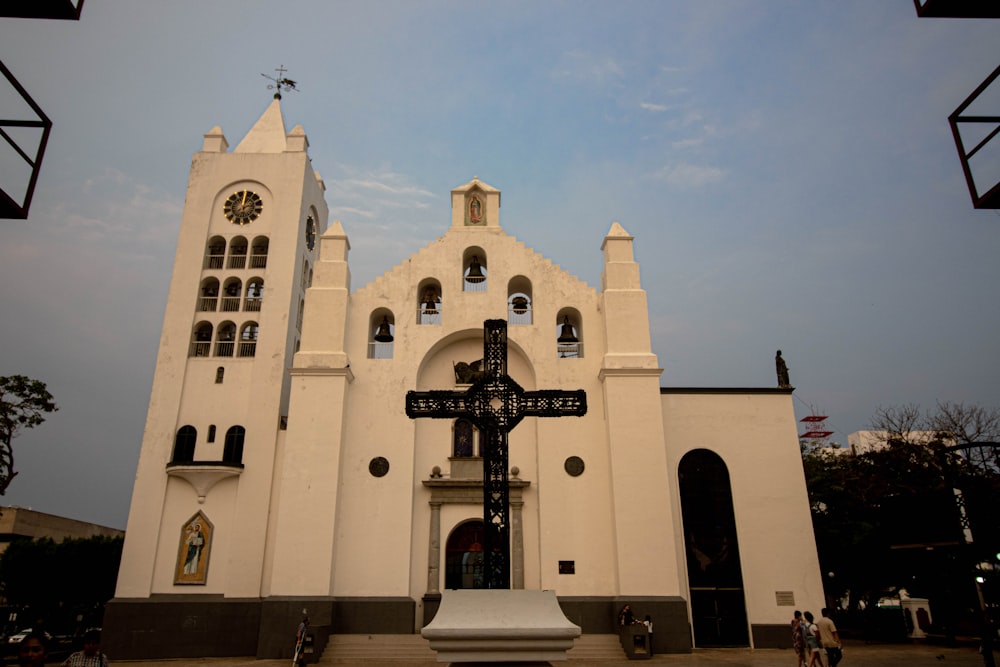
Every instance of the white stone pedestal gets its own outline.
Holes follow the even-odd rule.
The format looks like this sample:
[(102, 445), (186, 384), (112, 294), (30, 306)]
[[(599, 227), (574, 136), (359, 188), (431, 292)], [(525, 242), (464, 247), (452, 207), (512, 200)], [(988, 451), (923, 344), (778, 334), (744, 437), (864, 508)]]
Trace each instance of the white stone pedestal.
[(525, 662), (566, 661), (566, 651), (572, 648), (574, 639), (580, 636), (582, 630), (565, 617), (553, 591), (503, 590), (443, 590), (440, 606), (434, 620), (423, 629), (421, 634), (437, 653), (437, 662)]

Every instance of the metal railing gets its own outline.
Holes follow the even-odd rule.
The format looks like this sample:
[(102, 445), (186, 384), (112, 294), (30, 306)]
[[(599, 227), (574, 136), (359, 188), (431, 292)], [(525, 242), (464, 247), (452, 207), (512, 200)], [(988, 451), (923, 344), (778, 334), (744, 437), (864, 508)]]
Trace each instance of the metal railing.
[(198, 310), (201, 311), (205, 311), (214, 312), (216, 309), (218, 300), (216, 296), (199, 297)]
[(442, 319), (440, 306), (434, 309), (427, 309), (423, 307), (418, 307), (418, 324), (435, 325), (442, 325)]
[(384, 342), (370, 341), (368, 348), (368, 358), (373, 359), (391, 359), (393, 356), (393, 342)]
[(583, 343), (557, 343), (557, 353), (559, 358), (583, 358)]

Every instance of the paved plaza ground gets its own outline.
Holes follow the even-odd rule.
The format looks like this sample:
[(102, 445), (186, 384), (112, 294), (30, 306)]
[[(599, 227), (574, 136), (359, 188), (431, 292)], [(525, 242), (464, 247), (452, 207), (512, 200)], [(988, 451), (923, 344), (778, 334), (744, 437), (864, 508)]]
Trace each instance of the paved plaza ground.
[[(844, 648), (844, 658), (839, 667), (878, 667), (887, 666), (914, 667), (983, 666), (983, 658), (974, 647), (953, 648), (929, 645), (893, 644), (869, 644), (858, 641), (847, 641)], [(731, 667), (795, 667), (797, 660), (792, 650), (762, 649), (697, 649), (689, 654), (672, 654), (652, 657), (646, 664), (665, 664), (687, 667), (715, 665)], [(113, 661), (113, 665), (134, 665), (146, 667), (178, 667), (182, 665), (213, 667), (288, 667), (291, 660), (255, 660), (251, 658), (213, 658), (160, 661)], [(628, 661), (624, 657), (619, 661), (606, 661), (574, 660), (551, 664), (556, 665), (598, 667), (605, 665), (643, 664), (642, 661)], [(442, 664), (433, 662), (407, 663), (396, 661), (375, 661), (357, 663), (369, 667), (432, 667)], [(337, 661), (324, 661), (313, 664), (347, 664)], [(507, 663), (524, 667), (526, 663)], [(1000, 665), (1000, 655), (996, 661)]]

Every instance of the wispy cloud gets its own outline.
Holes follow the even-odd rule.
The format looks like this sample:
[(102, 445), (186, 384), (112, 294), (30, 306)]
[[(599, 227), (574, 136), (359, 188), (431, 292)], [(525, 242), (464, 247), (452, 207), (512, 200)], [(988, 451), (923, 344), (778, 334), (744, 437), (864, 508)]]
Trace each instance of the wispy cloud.
[(551, 72), (552, 79), (564, 80), (601, 86), (620, 83), (625, 78), (625, 68), (611, 56), (600, 55), (578, 50), (572, 50), (563, 54), (559, 63)]
[(653, 174), (654, 179), (663, 181), (671, 185), (681, 187), (700, 187), (723, 180), (726, 171), (718, 167), (697, 165), (685, 163), (681, 163), (662, 167)]
[(701, 146), (705, 141), (701, 138), (689, 138), (672, 142), (671, 146), (675, 149), (688, 149)]
[(646, 102), (643, 102), (639, 105), (641, 109), (654, 112), (664, 112), (669, 110), (672, 108), (670, 106)]

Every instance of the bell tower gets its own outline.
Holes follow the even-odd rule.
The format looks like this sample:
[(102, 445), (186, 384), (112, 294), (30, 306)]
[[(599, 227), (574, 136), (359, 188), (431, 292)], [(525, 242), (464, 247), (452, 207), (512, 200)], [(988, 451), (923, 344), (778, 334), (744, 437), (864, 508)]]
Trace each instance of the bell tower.
[[(243, 655), (249, 639), (236, 618), (243, 612), (255, 614), (265, 583), (269, 515), (273, 512), (272, 488), (287, 425), (292, 360), (301, 340), (304, 300), (328, 214), (323, 181), (310, 165), (307, 136), (300, 125), (287, 132), (278, 95), (233, 150), (218, 125), (205, 134), (202, 148), (193, 157), (137, 471), (116, 595), (105, 616), (115, 655), (123, 658), (140, 653), (130, 642), (145, 643), (144, 656), (159, 652), (147, 642), (172, 642), (169, 628), (210, 618), (233, 618), (233, 627), (212, 626), (209, 655)], [(152, 597), (175, 604), (159, 605), (155, 617), (137, 611)], [(225, 608), (238, 613), (219, 616), (221, 601), (231, 601)], [(248, 610), (236, 610), (242, 599)]]

